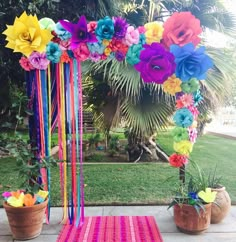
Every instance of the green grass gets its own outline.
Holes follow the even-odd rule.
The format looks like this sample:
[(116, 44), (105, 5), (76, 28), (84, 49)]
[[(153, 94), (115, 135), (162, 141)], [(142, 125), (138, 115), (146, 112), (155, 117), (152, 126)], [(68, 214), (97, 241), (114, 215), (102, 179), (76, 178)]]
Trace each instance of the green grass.
[[(172, 168), (168, 164), (152, 163), (140, 164), (112, 164), (104, 165), (98, 164), (94, 165), (84, 164), (85, 199), (86, 204), (90, 204), (141, 203), (165, 203), (169, 201), (173, 190), (178, 179), (178, 169)], [(198, 163), (201, 168), (207, 171), (214, 169), (217, 164), (218, 174), (223, 176), (222, 184), (225, 185), (234, 203), (236, 202), (236, 191), (235, 182), (236, 166), (235, 162), (236, 152), (236, 141), (220, 137), (216, 137), (211, 135), (206, 135), (199, 138), (191, 155), (191, 159)], [(18, 188), (19, 180), (18, 178), (14, 159), (10, 158), (0, 159), (0, 193), (6, 190), (13, 190)], [(59, 168), (54, 168), (52, 172), (52, 206), (61, 206), (59, 183)], [(172, 153), (172, 146), (170, 137), (168, 133), (162, 133), (158, 139), (163, 148), (170, 154)]]

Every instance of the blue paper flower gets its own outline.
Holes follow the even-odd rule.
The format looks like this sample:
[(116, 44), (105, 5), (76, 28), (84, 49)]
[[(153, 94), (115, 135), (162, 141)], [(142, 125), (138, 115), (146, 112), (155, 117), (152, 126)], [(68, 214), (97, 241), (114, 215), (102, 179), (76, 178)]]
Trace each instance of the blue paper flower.
[(171, 45), (170, 50), (173, 54), (175, 56), (176, 70), (176, 76), (182, 80), (184, 82), (185, 82), (194, 77), (200, 80), (205, 79), (207, 70), (212, 67), (213, 67), (213, 63), (210, 57), (208, 56), (204, 53), (205, 49), (205, 47), (201, 47), (197, 49), (195, 49), (194, 44), (190, 43), (185, 45), (182, 47), (177, 46), (179, 45)]
[(139, 39), (139, 44), (143, 45), (146, 44), (146, 38), (145, 34), (140, 34)]
[(95, 54), (93, 53), (97, 53), (101, 55), (103, 54), (105, 47), (102, 43), (103, 42), (98, 42), (96, 43), (87, 43), (88, 48), (90, 52), (90, 53)]
[(47, 59), (54, 63), (58, 63), (60, 60), (60, 56), (61, 58), (62, 53), (61, 49), (60, 49), (58, 44), (53, 42), (49, 42), (49, 43), (46, 48), (46, 55)]
[(194, 106), (198, 106), (198, 105), (203, 99), (203, 98), (200, 93), (199, 89), (198, 91), (193, 94), (194, 104)]
[(184, 128), (191, 126), (192, 122), (193, 124), (194, 117), (193, 119), (193, 114), (186, 108), (182, 108), (178, 110), (177, 110), (174, 115), (173, 119), (176, 125), (180, 127), (186, 127)]
[(105, 18), (101, 19), (98, 21), (96, 29), (95, 28), (95, 33), (98, 39), (102, 40), (104, 39), (108, 39), (108, 40), (112, 38), (114, 34), (114, 24), (111, 18), (107, 16)]
[(137, 64), (140, 60), (140, 53), (143, 48), (141, 44), (136, 44), (138, 45), (134, 45), (130, 46), (126, 55), (126, 59), (129, 64), (133, 65)]
[(189, 192), (188, 195), (189, 197), (195, 200), (199, 198), (198, 197), (197, 192)]
[(39, 203), (43, 203), (45, 200), (43, 197), (36, 195), (36, 202)]
[(72, 36), (70, 32), (64, 29), (60, 23), (58, 22), (55, 26), (55, 30), (54, 30), (57, 35), (60, 39), (66, 41), (64, 40), (68, 40)]

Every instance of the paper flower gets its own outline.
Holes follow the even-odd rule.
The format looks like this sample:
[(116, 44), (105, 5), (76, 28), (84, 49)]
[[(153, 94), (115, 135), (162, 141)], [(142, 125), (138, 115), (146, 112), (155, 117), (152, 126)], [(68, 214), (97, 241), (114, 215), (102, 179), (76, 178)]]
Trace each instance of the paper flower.
[(107, 47), (106, 49), (105, 47), (104, 54), (105, 56), (109, 56), (112, 51), (111, 48)]
[(12, 196), (11, 192), (6, 192), (8, 191), (4, 192), (3, 191), (2, 195), (4, 198), (5, 199), (6, 199)]
[(179, 127), (175, 127), (172, 131), (171, 133), (172, 133), (173, 138), (175, 142), (179, 142), (183, 140), (187, 140), (189, 137), (189, 136), (188, 132), (186, 128)]
[(195, 50), (194, 44), (190, 43), (188, 44), (187, 44), (182, 47), (180, 47), (176, 45), (171, 45), (170, 49), (171, 53), (175, 56), (176, 70), (176, 76), (182, 80), (182, 82), (188, 81), (190, 79), (195, 77), (196, 78), (200, 80), (205, 79), (206, 73), (209, 68), (213, 67), (213, 63), (210, 57), (208, 56), (204, 53), (205, 49), (205, 47), (199, 47), (199, 48)]
[(119, 51), (118, 51), (115, 53), (115, 57), (118, 62), (119, 60), (119, 62), (124, 60), (125, 58), (125, 54), (123, 52)]
[(62, 52), (58, 44), (53, 42), (51, 42), (47, 45), (46, 50), (46, 56), (48, 60), (49, 60), (53, 63), (58, 63), (60, 60), (60, 58), (62, 54)]
[(198, 91), (194, 93), (193, 96), (194, 102), (194, 106), (198, 106), (198, 105), (203, 99), (203, 98), (200, 93), (200, 91)]
[(50, 18), (45, 17), (45, 18), (40, 19), (39, 22), (41, 29), (46, 29), (52, 31), (54, 30), (55, 26), (55, 22)]
[(60, 58), (60, 62), (65, 63), (69, 63), (70, 62), (70, 58), (67, 52), (68, 51), (63, 51), (61, 57)]
[(32, 65), (27, 57), (22, 56), (20, 60), (19, 61), (20, 64), (22, 68), (26, 71), (30, 71), (34, 69), (35, 69)]
[(41, 29), (38, 20), (36, 16), (28, 15), (30, 16), (28, 16), (25, 11), (19, 18), (15, 17), (14, 25), (8, 25), (6, 30), (2, 33), (7, 36), (6, 40), (8, 41), (7, 47), (14, 50), (14, 52), (19, 52), (27, 56), (27, 57), (34, 51), (41, 52), (45, 51), (46, 45), (52, 38), (53, 37), (50, 31), (46, 29)]
[(35, 196), (36, 198), (36, 202), (38, 203), (42, 203), (46, 200), (42, 197), (37, 195)]
[(180, 86), (182, 82), (181, 81), (181, 80), (174, 75), (173, 75), (167, 79), (163, 84), (163, 88), (164, 92), (168, 93), (172, 95), (175, 95), (175, 93), (180, 92), (181, 92), (181, 88)]
[(101, 60), (101, 55), (95, 52), (96, 53), (90, 53), (90, 57), (89, 55), (90, 60), (94, 62), (99, 62), (97, 61)]
[(189, 141), (187, 140), (183, 140), (179, 142), (174, 142), (174, 150), (178, 153), (183, 155), (190, 156), (188, 155), (192, 152), (193, 144)]
[(124, 53), (125, 55), (126, 53), (127, 52), (129, 47), (119, 39), (117, 39), (113, 38), (112, 41), (110, 41), (108, 46), (106, 47), (109, 47), (112, 51), (113, 52), (120, 51)]
[(49, 193), (48, 191), (39, 190), (37, 194), (35, 195), (37, 195), (45, 199), (46, 199)]
[(97, 26), (95, 30), (95, 33), (97, 37), (99, 40), (108, 39), (108, 40), (112, 38), (114, 34), (114, 25), (112, 19), (110, 17), (106, 16), (105, 18), (101, 19), (97, 22)]
[(184, 105), (181, 100), (182, 99), (177, 99), (176, 102), (176, 108), (179, 109), (183, 108), (184, 106)]
[(191, 105), (192, 106), (188, 106), (189, 111), (193, 114), (194, 119), (196, 120), (199, 114), (199, 112), (197, 108), (195, 106)]
[(23, 202), (25, 206), (33, 206), (35, 204), (36, 200), (36, 196), (32, 196), (31, 194), (25, 194)]
[(149, 22), (151, 23), (146, 23), (144, 26), (146, 30), (145, 34), (146, 38), (146, 43), (149, 44), (153, 43), (154, 42), (160, 42), (161, 38), (162, 40), (163, 29), (162, 24), (157, 22)]
[(114, 35), (113, 37), (115, 38), (120, 39), (124, 38), (128, 27), (129, 26), (125, 19), (121, 17), (115, 17), (113, 18), (114, 24)]
[(48, 65), (50, 62), (46, 57), (46, 53), (42, 53), (34, 52), (29, 56), (29, 60), (33, 67), (37, 69), (44, 70), (46, 70)]
[(193, 105), (194, 101), (193, 100), (193, 96), (190, 94), (185, 94), (181, 96), (180, 99), (183, 104), (185, 107), (189, 107), (189, 106)]
[(95, 43), (88, 43), (87, 45), (90, 52), (91, 53), (97, 53), (101, 55), (102, 54), (103, 54), (105, 47), (102, 42), (97, 42)]
[(96, 21), (92, 21), (88, 23), (87, 26), (88, 32), (93, 33), (94, 33), (97, 26), (97, 22)]
[(54, 30), (56, 34), (61, 40), (65, 41), (71, 38), (72, 37), (71, 33), (64, 28), (59, 21), (57, 24), (56, 22), (55, 28)]
[(177, 110), (174, 115), (173, 119), (176, 125), (180, 127), (187, 127), (191, 126), (191, 125), (193, 122), (193, 116), (191, 112), (186, 108), (182, 108), (178, 110)]
[(188, 93), (192, 93), (198, 90), (200, 87), (199, 81), (195, 78), (191, 78), (189, 81), (185, 82), (182, 83), (181, 86), (183, 92)]
[(141, 26), (137, 27), (137, 28), (140, 34), (145, 34), (146, 30), (144, 26)]
[(127, 29), (126, 34), (124, 39), (124, 43), (129, 46), (133, 45), (134, 44), (138, 44), (139, 42), (139, 37), (140, 35), (138, 29), (136, 29), (132, 26), (129, 26)]
[(139, 44), (144, 45), (146, 42), (146, 36), (144, 34), (140, 34), (139, 37)]
[(215, 191), (213, 191), (212, 193), (211, 188), (207, 188), (205, 189), (207, 190), (198, 192), (198, 196), (205, 202), (207, 203), (211, 203), (215, 201), (216, 196), (217, 192)]
[(188, 158), (184, 155), (182, 155), (174, 153), (175, 154), (172, 154), (169, 158), (169, 162), (171, 166), (177, 167), (181, 167), (183, 165), (188, 163)]
[(143, 46), (145, 49), (141, 51), (140, 56), (140, 62), (134, 66), (137, 71), (139, 71), (144, 82), (150, 83), (153, 82), (160, 84), (161, 84), (170, 76), (174, 73), (175, 68), (174, 57), (170, 52), (166, 51), (162, 45), (158, 43), (153, 43), (150, 45), (145, 45)]
[(86, 44), (85, 43), (81, 43), (77, 48), (73, 50), (74, 56), (76, 59), (80, 61), (84, 61), (89, 58), (90, 53), (88, 48)]
[(24, 195), (23, 191), (19, 196), (12, 196), (7, 199), (7, 203), (12, 206), (15, 207), (22, 207), (23, 205)]
[(130, 46), (126, 55), (126, 59), (129, 64), (133, 65), (137, 64), (140, 60), (140, 53), (143, 48), (141, 44), (136, 44), (138, 45), (134, 45)]
[(62, 26), (65, 29), (70, 32), (72, 36), (71, 39), (71, 48), (72, 50), (78, 48), (78, 46), (82, 43), (93, 42), (97, 42), (96, 36), (92, 33), (88, 32), (87, 27), (86, 19), (84, 15), (82, 16), (81, 16), (77, 23), (78, 24), (74, 24), (64, 20), (60, 20), (59, 22)]
[(69, 50), (71, 42), (69, 38), (68, 40), (62, 40), (58, 43), (60, 48), (62, 51), (65, 50)]
[(189, 138), (190, 142), (195, 143), (197, 138), (197, 129), (195, 128), (190, 127), (188, 128)]
[(173, 44), (177, 45), (182, 46), (190, 42), (194, 44), (194, 46), (198, 45), (201, 39), (197, 36), (202, 32), (199, 19), (196, 19), (194, 15), (193, 15), (189, 12), (175, 12), (172, 16), (168, 18), (166, 22), (164, 23), (163, 42), (167, 47), (169, 47)]

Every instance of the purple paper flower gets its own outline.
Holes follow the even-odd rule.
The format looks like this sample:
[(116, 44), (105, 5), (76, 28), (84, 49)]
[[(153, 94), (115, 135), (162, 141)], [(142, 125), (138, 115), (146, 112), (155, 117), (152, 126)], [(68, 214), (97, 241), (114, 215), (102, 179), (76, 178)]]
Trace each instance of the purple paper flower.
[(196, 49), (192, 43), (190, 43), (185, 45), (182, 47), (177, 46), (179, 45), (171, 45), (170, 50), (174, 55), (175, 56), (176, 70), (176, 77), (180, 78), (183, 82), (185, 82), (192, 78), (197, 78), (198, 80), (205, 79), (206, 74), (207, 70), (213, 66), (213, 62), (212, 62), (211, 58), (204, 53), (205, 49), (203, 46)]
[(96, 36), (92, 33), (88, 32), (86, 20), (85, 16), (81, 16), (77, 24), (73, 24), (73, 23), (62, 20), (59, 21), (63, 28), (70, 32), (72, 36), (71, 41), (71, 49), (76, 49), (79, 45), (81, 43), (93, 42), (97, 42)]
[(114, 24), (114, 36), (112, 36), (118, 39), (121, 39), (125, 37), (126, 32), (128, 25), (128, 24), (125, 19), (124, 19), (121, 17), (115, 17), (113, 18)]
[(29, 57), (29, 60), (33, 67), (37, 69), (44, 70), (46, 70), (48, 65), (51, 62), (47, 59), (46, 54), (46, 53), (33, 52)]
[(97, 61), (101, 60), (101, 55), (98, 55), (100, 54), (96, 52), (94, 53), (90, 53), (90, 57), (89, 57), (91, 61), (95, 62), (99, 62)]
[(119, 51), (118, 50), (115, 54), (115, 58), (119, 61), (121, 62), (122, 61), (125, 59), (125, 54), (123, 52)]
[(150, 45), (145, 45), (143, 46), (145, 49), (141, 51), (140, 57), (140, 61), (139, 63), (135, 65), (135, 69), (140, 72), (142, 78), (143, 78), (144, 82), (151, 83), (149, 82), (154, 82), (160, 84), (161, 84), (170, 76), (174, 73), (175, 69), (175, 67), (174, 56), (164, 48), (161, 44), (157, 43), (153, 43)]

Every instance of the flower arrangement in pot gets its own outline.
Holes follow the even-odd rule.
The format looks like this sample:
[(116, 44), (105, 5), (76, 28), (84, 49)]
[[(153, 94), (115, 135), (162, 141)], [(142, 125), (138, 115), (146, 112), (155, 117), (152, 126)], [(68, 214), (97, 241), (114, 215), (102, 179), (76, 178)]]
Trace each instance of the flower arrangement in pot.
[(189, 178), (186, 184), (181, 183), (175, 196), (173, 200), (169, 206), (169, 208), (173, 206), (174, 210), (174, 221), (178, 229), (182, 232), (190, 234), (198, 234), (203, 232), (209, 228), (211, 217), (211, 208), (212, 204), (215, 200), (216, 194), (217, 192), (211, 190), (207, 185), (207, 177), (204, 177), (199, 169), (198, 175), (193, 175), (189, 173)]
[(42, 159), (39, 163), (35, 157), (33, 150), (27, 143), (27, 142), (18, 135), (12, 137), (4, 136), (2, 140), (7, 144), (5, 148), (9, 150), (9, 154), (15, 157), (16, 159), (20, 177), (23, 182), (19, 187), (20, 189), (16, 191), (7, 191), (2, 194), (4, 201), (3, 206), (5, 209), (8, 219), (9, 223), (14, 239), (21, 240), (25, 240), (37, 237), (41, 233), (44, 217), (45, 212), (48, 202), (48, 191), (44, 191), (44, 187), (40, 180), (41, 175), (40, 170), (44, 168), (47, 168), (53, 164), (55, 164), (55, 160), (51, 159)]
[(221, 184), (222, 177), (216, 175), (216, 166), (214, 170), (214, 171), (210, 173), (209, 172), (208, 181), (208, 185), (211, 189), (212, 191), (216, 191), (217, 193), (215, 201), (215, 204), (212, 204), (211, 213), (211, 223), (215, 224), (218, 223), (219, 223), (226, 217), (230, 210), (231, 206), (231, 200), (229, 195), (225, 188), (226, 187)]

